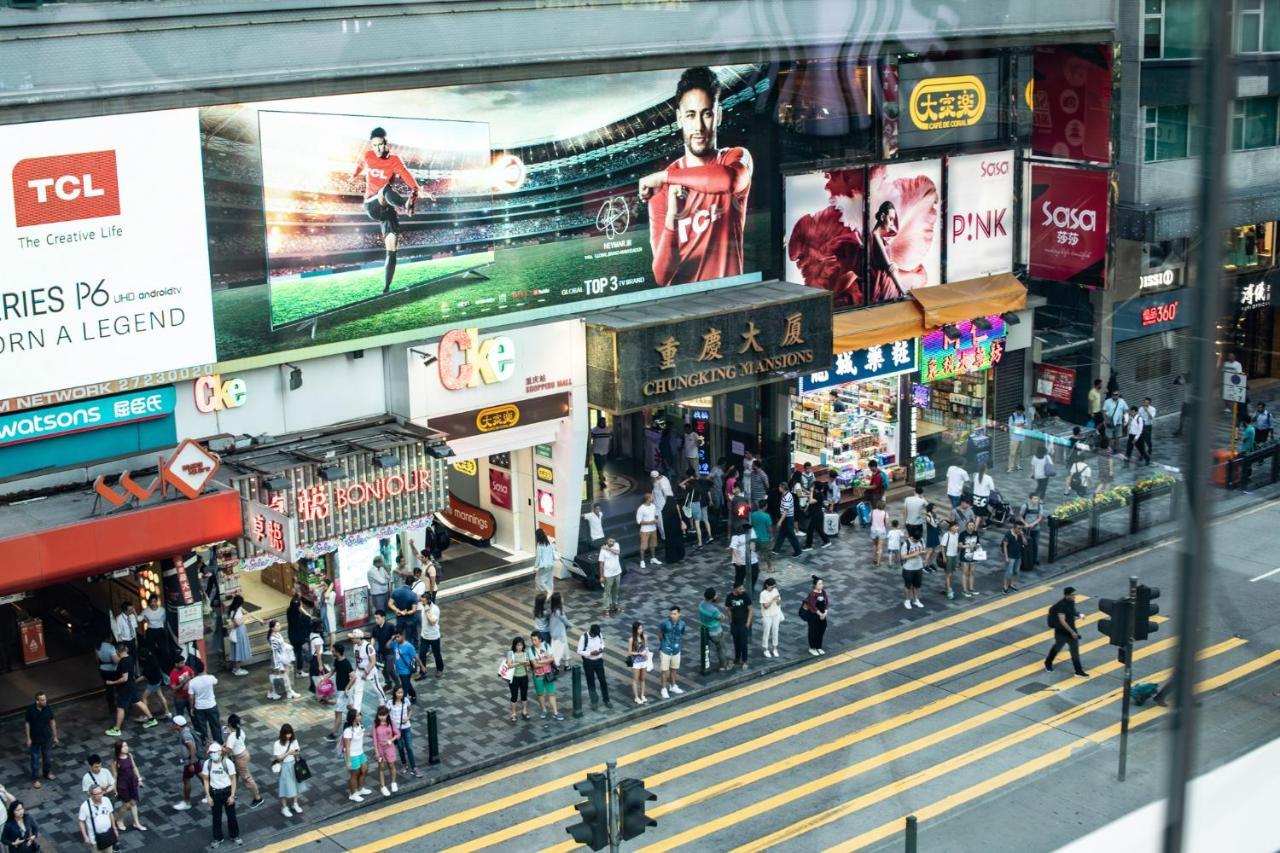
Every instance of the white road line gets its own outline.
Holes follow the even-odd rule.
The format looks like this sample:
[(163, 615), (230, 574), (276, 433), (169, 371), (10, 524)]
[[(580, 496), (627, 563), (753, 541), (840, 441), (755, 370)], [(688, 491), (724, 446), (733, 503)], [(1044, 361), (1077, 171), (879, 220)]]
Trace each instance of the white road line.
[(1280, 568), (1277, 568), (1258, 576), (1251, 579), (1250, 582), (1255, 582), (1259, 581), (1276, 574), (1280, 572)]

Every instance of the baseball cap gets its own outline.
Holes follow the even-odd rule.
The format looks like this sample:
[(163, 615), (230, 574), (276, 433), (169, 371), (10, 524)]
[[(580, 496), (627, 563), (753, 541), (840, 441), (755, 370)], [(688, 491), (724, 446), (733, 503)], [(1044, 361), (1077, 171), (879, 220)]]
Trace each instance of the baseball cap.
[(171, 720), (172, 724), (179, 727), (186, 726), (187, 724), (187, 720), (185, 716), (179, 714), (173, 716)]
[(658, 470), (655, 469), (650, 471), (650, 477), (656, 479), (661, 475)]
[(222, 752), (222, 745), (216, 742), (214, 742), (209, 744), (207, 752), (211, 754), (216, 754)]
[(348, 635), (350, 638), (357, 639), (361, 639), (364, 637), (364, 633), (361, 629), (357, 628), (350, 631)]

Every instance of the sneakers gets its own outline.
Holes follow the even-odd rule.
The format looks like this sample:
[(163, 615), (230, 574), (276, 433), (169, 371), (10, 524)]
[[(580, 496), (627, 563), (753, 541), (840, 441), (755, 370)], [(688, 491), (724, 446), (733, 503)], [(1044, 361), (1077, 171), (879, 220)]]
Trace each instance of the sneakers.
[(394, 781), (390, 784), (390, 789), (392, 793), (398, 793), (398, 783)]
[(903, 603), (904, 609), (910, 610), (912, 609), (912, 605), (910, 600), (906, 599)]
[(772, 653), (767, 649), (763, 649), (762, 654), (766, 657), (772, 657)]
[(663, 687), (660, 691), (660, 697), (664, 699), (671, 698), (667, 688)]
[(267, 700), (275, 701), (279, 700), (283, 697), (273, 692), (269, 692), (266, 696)]
[(639, 565), (640, 569), (646, 569), (647, 565), (645, 560), (641, 559)]
[(358, 803), (363, 802), (364, 797), (357, 793), (349, 794), (348, 800), (354, 802)]
[(819, 656), (820, 652), (816, 649), (810, 648), (808, 651), (811, 656)]
[(821, 648), (817, 650), (818, 655), (822, 656), (826, 654), (826, 650)]
[(779, 658), (780, 656), (778, 648), (775, 646), (772, 650), (772, 656), (775, 658)]
[(826, 549), (824, 548), (829, 548), (833, 544), (830, 540), (821, 545), (820, 547)]
[(364, 796), (370, 795), (373, 793), (371, 789), (363, 787), (357, 791), (357, 794)]
[(383, 797), (390, 797), (390, 789), (384, 785), (380, 787), (380, 791)]
[(557, 721), (564, 721), (565, 717), (560, 713), (555, 713), (552, 718)]
[(914, 602), (914, 607), (921, 609), (925, 608), (924, 607), (923, 603), (921, 601), (917, 600), (915, 601)]
[(953, 590), (946, 590), (946, 598), (949, 600), (954, 600), (955, 595)]
[(154, 717), (151, 717), (146, 721), (142, 723), (142, 728), (147, 729), (153, 728), (159, 724), (159, 720)]
[(105, 734), (110, 737), (120, 737), (122, 733), (118, 727), (113, 727), (106, 730)]
[(300, 694), (296, 692), (291, 691), (287, 694), (287, 698), (291, 699), (295, 699), (300, 698)]
[(538, 715), (539, 719), (546, 720), (549, 714), (545, 711), (540, 711)]
[(1046, 671), (1053, 672), (1053, 664), (1046, 660), (1044, 663), (1044, 667)]
[(300, 805), (295, 802), (293, 806), (293, 810), (295, 814), (301, 815), (303, 811)]
[(281, 809), (281, 814), (287, 818), (291, 818), (293, 815), (293, 813), (287, 805)]
[(1085, 678), (1089, 677), (1089, 674), (1085, 671), (1075, 671), (1074, 674), (1075, 676)]
[(670, 686), (670, 692), (677, 694), (683, 694), (685, 691), (675, 683)]
[(337, 735), (331, 732), (325, 736), (326, 741), (335, 742), (337, 739)]
[(259, 796), (250, 803), (250, 809), (255, 809), (261, 806), (265, 802), (265, 798)]
[(660, 561), (655, 555), (649, 559), (655, 565), (663, 565), (662, 561)]
[(176, 811), (186, 811), (191, 809), (190, 802), (182, 801), (173, 805), (173, 809)]
[(248, 671), (241, 667), (237, 667), (239, 668), (233, 669), (232, 674), (236, 676), (243, 677), (249, 675)]
[(962, 595), (966, 598), (972, 598), (973, 596), (972, 592), (964, 591)]

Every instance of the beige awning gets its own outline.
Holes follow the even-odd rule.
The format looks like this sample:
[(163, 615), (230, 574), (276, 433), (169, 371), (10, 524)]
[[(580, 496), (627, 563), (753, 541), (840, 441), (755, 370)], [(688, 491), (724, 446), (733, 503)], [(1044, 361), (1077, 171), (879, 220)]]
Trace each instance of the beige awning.
[(914, 301), (904, 300), (836, 314), (833, 318), (833, 351), (838, 352), (847, 352), (919, 337), (927, 331), (920, 307)]
[(1012, 273), (1002, 273), (995, 275), (913, 290), (910, 295), (923, 313), (923, 325), (930, 329), (979, 317), (1020, 310), (1026, 306), (1027, 289)]

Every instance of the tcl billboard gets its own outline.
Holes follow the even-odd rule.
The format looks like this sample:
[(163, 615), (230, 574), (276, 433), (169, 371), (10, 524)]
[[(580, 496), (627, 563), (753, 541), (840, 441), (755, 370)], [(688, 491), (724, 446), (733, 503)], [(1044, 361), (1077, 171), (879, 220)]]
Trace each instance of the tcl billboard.
[(947, 159), (948, 188), (947, 195), (947, 282), (955, 282), (1012, 270), (1013, 240), (1014, 155), (1012, 151), (951, 157)]
[(1108, 207), (1109, 173), (1105, 171), (1077, 169), (1036, 164), (1032, 167), (1029, 200), (1029, 271), (1031, 276), (1056, 281), (1067, 281), (1093, 288), (1105, 286), (1105, 269), (1108, 235)]

